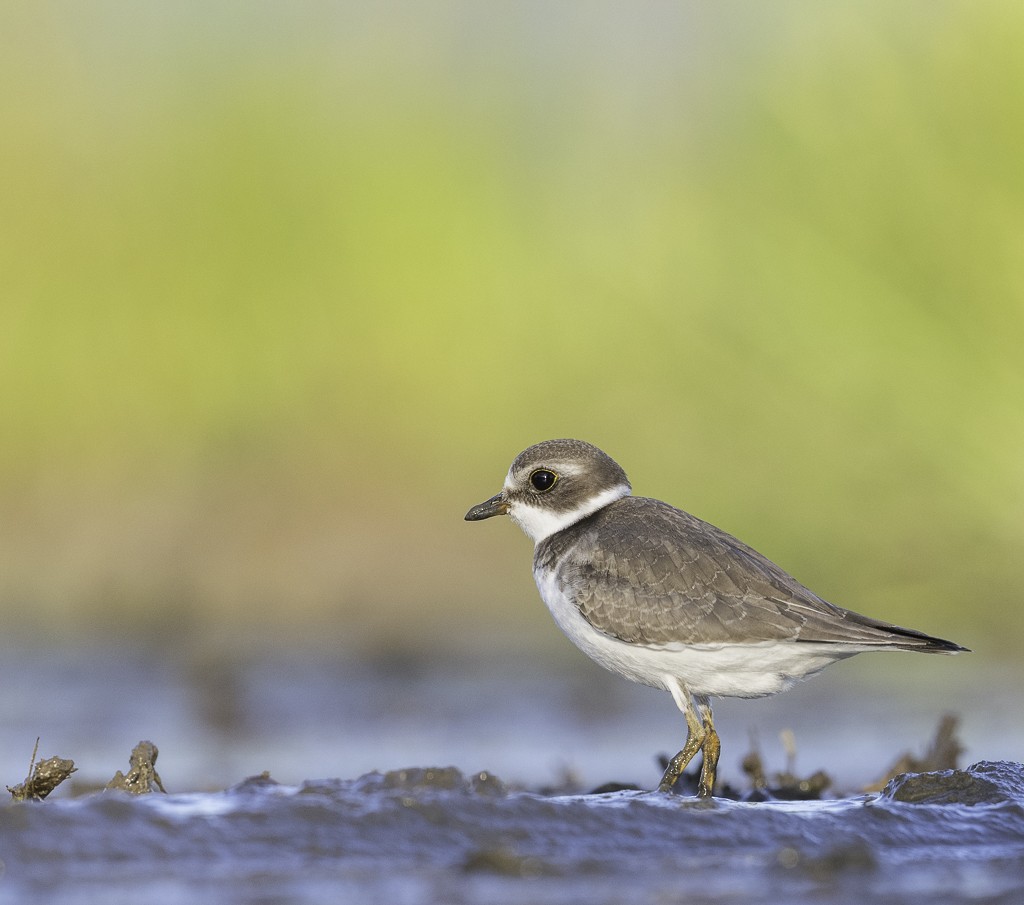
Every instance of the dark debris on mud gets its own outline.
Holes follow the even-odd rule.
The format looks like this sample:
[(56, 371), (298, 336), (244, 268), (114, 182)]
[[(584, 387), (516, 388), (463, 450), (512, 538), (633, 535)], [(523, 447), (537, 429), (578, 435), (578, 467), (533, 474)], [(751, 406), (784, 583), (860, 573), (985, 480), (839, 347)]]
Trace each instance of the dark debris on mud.
[[(788, 756), (787, 768), (769, 773), (755, 745), (743, 760), (741, 765), (750, 787), (744, 790), (722, 781), (715, 789), (717, 798), (740, 801), (803, 801), (820, 800), (832, 785), (832, 777), (821, 768), (805, 775), (795, 771), (796, 744), (791, 732), (782, 733)], [(934, 738), (922, 756), (902, 753), (880, 779), (860, 791), (881, 792), (903, 802), (929, 795), (928, 776), (957, 773), (958, 759), (964, 749), (957, 734), (958, 719), (947, 714), (940, 719)], [(455, 768), (410, 768), (405, 770), (369, 774), (360, 781), (381, 784), (382, 788), (428, 787), (454, 789), (468, 783), (471, 792), (503, 796), (508, 790), (503, 782), (489, 772), (480, 772), (467, 779)], [(111, 780), (101, 787), (92, 787), (87, 790), (118, 791), (138, 795), (166, 791), (155, 766), (159, 751), (153, 742), (142, 740), (131, 751), (128, 773), (117, 770)], [(37, 762), (34, 751), (28, 777), (16, 786), (7, 787), (14, 801), (43, 800), (77, 769), (72, 760), (54, 756)], [(633, 784), (611, 781), (590, 789), (583, 789), (572, 774), (566, 774), (558, 783), (531, 790), (543, 796), (592, 795), (645, 790)], [(676, 796), (696, 795), (700, 763), (680, 777), (673, 792)], [(276, 784), (266, 772), (250, 778), (231, 788), (236, 791)], [(659, 759), (664, 770), (665, 757)]]
[(741, 802), (644, 791), (582, 790), (571, 782), (542, 791), (511, 787), (489, 772), (465, 773), (455, 767), (418, 767), (285, 785), (261, 773), (222, 791), (164, 795), (155, 767), (156, 747), (144, 741), (133, 750), (128, 774), (77, 800), (0, 808), (1, 901), (67, 901), (77, 905), (105, 905), (130, 888), (133, 900), (169, 905), (208, 899), (212, 888), (218, 901), (238, 905), (283, 901), (476, 901), (514, 905), (617, 905), (624, 901), (698, 901), (711, 905), (741, 901), (754, 905), (861, 905), (866, 897), (883, 905), (957, 905), (964, 901), (1017, 905), (1024, 890), (1024, 765), (982, 762), (967, 768), (899, 775), (880, 792), (807, 803), (781, 799), (777, 792), (796, 794), (815, 774), (760, 769), (767, 786), (743, 793)]
[(28, 774), (24, 781), (14, 786), (6, 786), (14, 801), (43, 800), (76, 770), (74, 761), (55, 756), (40, 761), (36, 760), (39, 742), (37, 737), (30, 764)]
[[(147, 794), (157, 789), (161, 792), (167, 793), (154, 766), (159, 753), (157, 746), (150, 741), (142, 740), (133, 749), (129, 758), (130, 769), (127, 774), (117, 770), (111, 780), (103, 787), (103, 791), (120, 791), (135, 794)], [(78, 769), (73, 760), (54, 756), (37, 762), (34, 750), (28, 776), (20, 785), (6, 787), (14, 801), (43, 800)], [(37, 738), (36, 749), (39, 743)]]
[(144, 794), (152, 792), (156, 788), (163, 793), (167, 793), (156, 770), (155, 765), (159, 752), (157, 747), (151, 742), (144, 740), (138, 743), (132, 751), (129, 760), (130, 768), (128, 774), (123, 774), (119, 769), (105, 787), (105, 791), (124, 791), (133, 794)]

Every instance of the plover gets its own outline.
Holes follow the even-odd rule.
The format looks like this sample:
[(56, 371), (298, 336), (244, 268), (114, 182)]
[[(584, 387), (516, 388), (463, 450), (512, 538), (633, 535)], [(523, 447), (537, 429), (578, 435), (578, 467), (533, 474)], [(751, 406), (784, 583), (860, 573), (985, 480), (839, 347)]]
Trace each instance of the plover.
[(587, 442), (562, 438), (533, 445), (514, 459), (500, 493), (470, 509), (464, 519), (475, 521), (506, 514), (535, 542), (533, 573), (539, 592), (560, 628), (578, 648), (602, 666), (633, 681), (669, 691), (686, 720), (687, 742), (668, 764), (658, 788), (669, 792), (698, 750), (704, 753), (697, 794), (712, 796), (721, 745), (713, 724), (712, 697), (756, 698), (780, 692), (837, 661), (865, 651), (898, 650), (944, 653), (966, 651), (960, 645), (858, 614), (826, 602), (764, 556), (719, 528), (659, 500), (633, 496), (625, 471), (604, 452)]

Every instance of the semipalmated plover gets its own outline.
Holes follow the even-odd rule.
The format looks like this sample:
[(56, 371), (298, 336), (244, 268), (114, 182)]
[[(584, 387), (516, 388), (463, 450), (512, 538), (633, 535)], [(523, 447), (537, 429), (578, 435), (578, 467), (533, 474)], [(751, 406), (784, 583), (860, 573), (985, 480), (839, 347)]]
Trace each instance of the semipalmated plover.
[(711, 697), (755, 698), (780, 692), (837, 661), (865, 651), (894, 650), (951, 653), (967, 650), (957, 644), (845, 610), (821, 599), (768, 559), (721, 529), (660, 501), (631, 495), (631, 486), (623, 469), (599, 448), (582, 441), (561, 438), (536, 444), (515, 457), (500, 493), (471, 509), (464, 518), (473, 522), (506, 513), (535, 543), (533, 572), (540, 594), (560, 628), (583, 652), (603, 666), (631, 680), (669, 691), (686, 719), (688, 732), (685, 746), (670, 760), (658, 788), (669, 792), (696, 752), (704, 752), (698, 790), (703, 797), (712, 795), (721, 745), (713, 723)]

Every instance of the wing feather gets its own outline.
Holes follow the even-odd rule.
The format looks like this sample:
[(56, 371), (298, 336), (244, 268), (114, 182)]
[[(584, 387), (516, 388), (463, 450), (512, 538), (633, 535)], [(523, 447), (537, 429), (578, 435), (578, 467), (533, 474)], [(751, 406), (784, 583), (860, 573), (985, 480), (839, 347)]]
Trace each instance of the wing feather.
[(556, 568), (559, 587), (573, 599), (582, 616), (598, 631), (627, 642), (655, 647), (685, 644), (753, 643), (775, 641), (834, 643), (869, 648), (878, 646), (941, 650), (960, 649), (954, 644), (845, 610), (823, 600), (761, 554), (720, 529), (658, 500), (627, 496), (537, 545), (535, 568)]

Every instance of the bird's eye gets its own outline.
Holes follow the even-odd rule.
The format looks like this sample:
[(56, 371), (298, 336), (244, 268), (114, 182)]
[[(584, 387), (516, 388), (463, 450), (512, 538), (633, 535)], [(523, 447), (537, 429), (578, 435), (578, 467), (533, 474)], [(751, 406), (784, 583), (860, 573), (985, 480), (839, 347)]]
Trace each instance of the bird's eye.
[(550, 490), (558, 480), (558, 476), (552, 471), (545, 469), (539, 469), (530, 474), (530, 482), (534, 489), (542, 493)]

